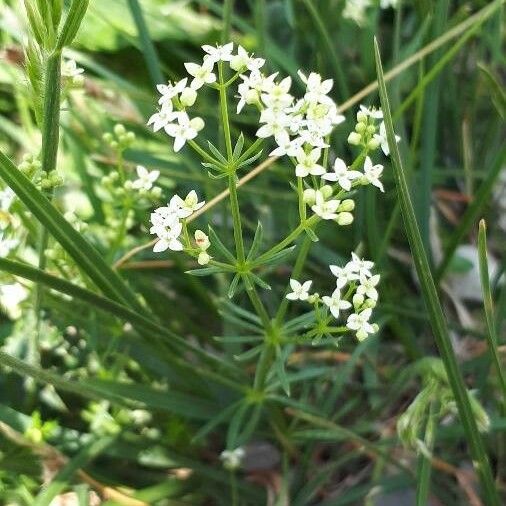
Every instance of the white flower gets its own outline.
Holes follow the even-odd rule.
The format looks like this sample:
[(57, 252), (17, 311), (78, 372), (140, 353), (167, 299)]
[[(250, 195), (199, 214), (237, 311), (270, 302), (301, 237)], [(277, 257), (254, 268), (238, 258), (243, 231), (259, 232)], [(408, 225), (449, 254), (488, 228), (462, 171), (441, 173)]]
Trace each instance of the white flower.
[(360, 278), (359, 276), (351, 263), (347, 263), (344, 267), (340, 267), (335, 265), (330, 265), (329, 267), (333, 275), (336, 276), (336, 285), (340, 290), (347, 284)]
[(381, 109), (377, 109), (373, 107), (369, 108), (363, 105), (360, 105), (360, 111), (366, 116), (376, 120), (384, 118), (383, 117), (383, 113)]
[(258, 70), (265, 64), (265, 60), (261, 58), (253, 58), (241, 45), (237, 45), (237, 54), (232, 56), (230, 61), (230, 65), (231, 69), (238, 72), (243, 69), (246, 68), (251, 71)]
[(205, 201), (199, 202), (197, 194), (195, 190), (191, 190), (187, 195), (184, 200), (180, 197), (178, 195), (174, 195), (171, 199), (169, 203), (169, 208), (173, 209), (178, 218), (183, 219), (187, 218), (196, 211), (201, 208), (205, 205)]
[(325, 295), (322, 299), (324, 304), (328, 306), (333, 316), (337, 319), (341, 310), (345, 310), (351, 308), (351, 303), (345, 300), (341, 300), (341, 296), (340, 289), (336, 288), (330, 297)]
[(371, 277), (366, 277), (368, 276), (360, 275), (360, 284), (357, 289), (356, 293), (361, 296), (366, 296), (374, 301), (378, 301), (378, 293), (375, 287), (377, 286), (380, 280), (380, 275), (375, 275)]
[(0, 305), (11, 319), (16, 319), (22, 316), (22, 312), (20, 305), (29, 295), (29, 291), (24, 286), (19, 283), (15, 283), (13, 284), (5, 284), (0, 287)]
[(9, 187), (6, 187), (6, 188), (0, 191), (0, 210), (6, 212), (8, 211), (11, 205), (14, 200), (16, 195), (14, 191)]
[(225, 468), (229, 470), (234, 470), (240, 467), (242, 461), (245, 455), (244, 449), (240, 447), (233, 450), (226, 450), (221, 453), (220, 458), (222, 461)]
[(273, 109), (264, 109), (261, 114), (260, 118), (260, 122), (265, 124), (260, 127), (256, 132), (256, 136), (260, 138), (265, 138), (277, 135), (284, 131), (288, 128), (290, 121), (290, 117), (282, 112), (276, 111)]
[(157, 170), (152, 171), (148, 171), (144, 166), (138, 165), (136, 168), (138, 178), (132, 182), (132, 188), (140, 190), (148, 191), (153, 187), (153, 183), (157, 180), (161, 172)]
[(77, 67), (76, 61), (72, 59), (68, 59), (63, 62), (61, 68), (61, 76), (69, 78), (74, 78), (79, 76), (84, 73), (84, 69)]
[(336, 158), (333, 166), (334, 172), (330, 172), (322, 175), (322, 179), (329, 181), (337, 182), (345, 191), (350, 191), (351, 187), (352, 181), (362, 176), (361, 172), (349, 170), (345, 162), (341, 158)]
[(336, 212), (340, 204), (340, 200), (330, 200), (326, 201), (324, 196), (320, 190), (315, 191), (315, 204), (311, 208), (313, 212), (325, 220), (334, 220), (338, 216)]
[(363, 24), (365, 20), (365, 14), (367, 7), (369, 7), (371, 3), (370, 0), (346, 0), (346, 3), (342, 13), (343, 18), (351, 19), (359, 25)]
[(203, 45), (202, 49), (208, 54), (204, 56), (204, 61), (211, 61), (215, 63), (222, 61), (231, 61), (232, 57), (233, 45), (232, 41), (222, 46), (220, 45), (216, 46), (216, 47), (208, 45)]
[(211, 84), (216, 82), (216, 76), (213, 72), (214, 62), (211, 58), (207, 58), (209, 59), (204, 60), (203, 64), (199, 65), (195, 63), (185, 63), (184, 65), (187, 71), (193, 78), (190, 87), (195, 90), (199, 89), (205, 84)]
[(188, 79), (184, 78), (173, 85), (172, 83), (166, 84), (161, 84), (157, 85), (157, 89), (161, 96), (158, 103), (161, 105), (167, 104), (172, 101), (172, 99), (182, 92), (185, 89)]
[(367, 156), (364, 163), (364, 173), (363, 177), (366, 182), (371, 184), (375, 186), (384, 192), (384, 188), (380, 180), (381, 175), (383, 171), (383, 166), (380, 164), (373, 165), (371, 158)]
[(296, 156), (303, 143), (303, 139), (299, 138), (291, 139), (287, 131), (284, 130), (275, 135), (275, 141), (278, 147), (273, 150), (268, 156), (278, 156), (278, 157), (286, 155), (291, 157)]
[(303, 139), (304, 143), (310, 144), (312, 147), (323, 148), (330, 147), (325, 141), (323, 137), (322, 132), (318, 129), (303, 129), (298, 132), (301, 138)]
[[(388, 142), (385, 124), (383, 120), (380, 126), (379, 134), (375, 134), (374, 137), (376, 140), (380, 142), (381, 148), (385, 155), (385, 156), (389, 156), (390, 152)], [(395, 139), (398, 144), (401, 140), (400, 136), (396, 135), (395, 135)]]
[(154, 232), (158, 236), (158, 240), (155, 244), (153, 250), (155, 252), (161, 252), (165, 251), (169, 249), (173, 251), (179, 251), (183, 250), (183, 245), (178, 239), (181, 234), (182, 230), (182, 222), (175, 222), (171, 228), (166, 228), (158, 227)]
[(1, 236), (0, 241), (0, 258), (6, 257), (11, 251), (19, 245), (19, 240), (17, 239), (7, 239)]
[(173, 111), (173, 105), (171, 101), (169, 101), (164, 103), (160, 111), (152, 115), (149, 119), (147, 124), (148, 126), (153, 125), (154, 133), (160, 130), (177, 118), (178, 115), (179, 114)]
[(297, 150), (296, 158), (297, 162), (296, 169), (296, 177), (305, 177), (309, 175), (319, 176), (325, 173), (325, 169), (321, 165), (317, 163), (319, 161), (321, 154), (321, 150), (318, 148), (313, 149), (310, 153), (306, 153), (302, 147)]
[(305, 282), (301, 284), (296, 279), (290, 279), (290, 286), (293, 292), (286, 294), (286, 298), (290, 300), (299, 300), (304, 301), (308, 299), (309, 295), (309, 290), (311, 286), (312, 282), (311, 280)]
[(192, 140), (197, 136), (198, 132), (197, 126), (195, 120), (200, 120), (200, 118), (195, 118), (191, 120), (185, 112), (179, 112), (177, 118), (177, 123), (169, 123), (164, 127), (166, 132), (169, 136), (174, 137), (174, 151), (177, 152), (181, 149), (188, 140)]
[(356, 337), (361, 341), (365, 339), (368, 335), (376, 332), (375, 328), (372, 324), (368, 323), (372, 313), (372, 308), (368, 308), (358, 313), (353, 313), (348, 317), (346, 326), (351, 330), (356, 331)]
[(263, 88), (266, 92), (261, 95), (262, 100), (268, 108), (284, 109), (290, 106), (293, 101), (293, 96), (288, 92), (291, 86), (291, 77), (288, 76), (278, 83), (269, 80), (263, 81)]
[(323, 80), (319, 74), (312, 72), (306, 77), (299, 69), (298, 74), (301, 79), (306, 85), (306, 92), (304, 99), (309, 102), (322, 103), (332, 103), (332, 100), (327, 96), (333, 86), (333, 80), (329, 79)]
[(371, 270), (374, 266), (374, 262), (366, 260), (361, 259), (352, 251), (352, 260), (347, 264), (351, 270), (357, 273), (361, 276), (372, 277)]
[(168, 205), (170, 206), (164, 207), (160, 207), (150, 214), (150, 219), (152, 226), (150, 229), (151, 234), (157, 233), (157, 230), (164, 228), (171, 228), (175, 226), (179, 221), (179, 217), (177, 215), (175, 207)]

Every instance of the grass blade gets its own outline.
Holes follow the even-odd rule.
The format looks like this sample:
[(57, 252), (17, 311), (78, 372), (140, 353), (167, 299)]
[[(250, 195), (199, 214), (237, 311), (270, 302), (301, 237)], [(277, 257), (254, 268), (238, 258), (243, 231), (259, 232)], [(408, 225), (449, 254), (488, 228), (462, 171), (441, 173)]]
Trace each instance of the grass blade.
[(157, 52), (150, 36), (148, 28), (140, 5), (138, 0), (128, 0), (128, 5), (137, 29), (142, 49), (142, 52), (153, 86), (164, 82), (165, 80), (160, 69), (160, 64)]
[(40, 222), (53, 236), (73, 259), (82, 271), (87, 274), (90, 278), (103, 293), (114, 300), (124, 303), (140, 311), (144, 311), (135, 295), (117, 273), (108, 266), (99, 252), (70, 225), (61, 214), (24, 174), (22, 174), (7, 156), (0, 152), (0, 176), (11, 188), (19, 198)]
[(476, 471), (479, 476), (487, 505), (496, 506), (500, 504), (493, 478), (488, 457), (473, 414), (467, 390), (459, 368), (449, 335), (447, 326), (418, 226), (415, 215), (395, 136), (378, 45), (375, 39), (375, 55), (381, 103), (386, 127), (388, 142), (392, 158), (396, 185), (407, 236), (429, 316), (436, 343), (444, 364), (472, 455)]
[(495, 322), (494, 307), (490, 283), (487, 254), (486, 233), (486, 223), (482, 219), (479, 224), (478, 247), (479, 245), (479, 261), (481, 285), (482, 289), (487, 327), (486, 337), (488, 345), (499, 380), (502, 391), (502, 404), (506, 403), (506, 378), (501, 366), (501, 363), (498, 351), (498, 339)]

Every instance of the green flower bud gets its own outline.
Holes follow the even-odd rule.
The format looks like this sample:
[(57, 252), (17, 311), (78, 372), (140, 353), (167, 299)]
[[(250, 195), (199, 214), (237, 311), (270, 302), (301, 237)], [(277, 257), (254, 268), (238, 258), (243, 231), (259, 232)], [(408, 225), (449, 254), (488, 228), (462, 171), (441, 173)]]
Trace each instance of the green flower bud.
[(351, 199), (346, 199), (341, 202), (341, 203), (338, 209), (339, 212), (350, 212), (354, 210), (355, 208), (355, 202)]
[(342, 212), (338, 214), (336, 221), (340, 226), (345, 226), (349, 225), (353, 222), (354, 218), (352, 214), (348, 212)]
[(202, 130), (204, 128), (205, 124), (203, 119), (199, 117), (194, 117), (190, 122), (191, 127), (198, 131)]
[(357, 122), (362, 123), (367, 123), (367, 120), (368, 118), (366, 113), (360, 110), (361, 111), (357, 112), (356, 119), (357, 117)]
[(180, 97), (180, 101), (182, 106), (185, 107), (189, 107), (193, 106), (196, 100), (197, 96), (197, 92), (191, 88), (185, 88), (181, 94)]
[(315, 190), (311, 189), (305, 189), (303, 193), (303, 199), (304, 203), (310, 206), (314, 205), (316, 201), (315, 192)]
[(369, 125), (366, 130), (368, 134), (372, 134), (371, 135), (375, 133), (376, 131), (376, 127), (373, 125)]
[(118, 137), (125, 134), (126, 132), (126, 128), (121, 124), (116, 124), (113, 129), (116, 136), (118, 136)]
[(332, 196), (333, 192), (332, 187), (329, 185), (325, 185), (321, 187), (320, 190), (322, 194), (325, 199), (329, 199)]
[(376, 138), (374, 137), (370, 139), (367, 145), (368, 149), (373, 150), (377, 150), (380, 145), (380, 141)]
[(349, 135), (347, 140), (349, 144), (354, 145), (359, 145), (362, 139), (361, 135), (359, 133), (355, 132), (351, 132)]
[(361, 134), (367, 129), (367, 125), (364, 123), (360, 123), (362, 122), (355, 124), (355, 131)]

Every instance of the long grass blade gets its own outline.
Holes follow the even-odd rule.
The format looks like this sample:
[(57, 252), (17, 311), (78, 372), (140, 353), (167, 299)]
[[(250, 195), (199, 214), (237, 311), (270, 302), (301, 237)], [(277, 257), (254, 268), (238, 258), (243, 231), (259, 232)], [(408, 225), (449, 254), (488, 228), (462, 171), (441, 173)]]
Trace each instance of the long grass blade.
[(0, 152), (0, 177), (7, 183), (20, 199), (61, 245), (74, 260), (81, 270), (88, 275), (98, 288), (102, 290), (105, 295), (117, 301), (122, 302), (138, 310), (143, 310), (135, 295), (118, 274), (107, 265), (100, 253), (69, 224), (61, 214), (24, 174), (22, 174), (7, 156)]
[(388, 142), (392, 158), (396, 185), (407, 236), (429, 316), (436, 343), (444, 364), (472, 455), (476, 470), (479, 475), (486, 504), (496, 506), (500, 504), (493, 478), (487, 454), (474, 417), (469, 398), (456, 358), (449, 335), (447, 326), (418, 226), (395, 136), (388, 97), (386, 89), (378, 44), (375, 39), (375, 54), (381, 103), (386, 127)]

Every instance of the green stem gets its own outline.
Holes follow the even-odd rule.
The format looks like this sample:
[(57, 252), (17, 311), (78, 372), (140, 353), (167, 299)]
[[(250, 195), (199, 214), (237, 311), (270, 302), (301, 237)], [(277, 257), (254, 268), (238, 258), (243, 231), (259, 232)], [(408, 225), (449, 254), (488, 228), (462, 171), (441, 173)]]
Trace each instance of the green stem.
[(229, 117), (228, 111), (227, 94), (227, 89), (224, 84), (223, 71), (223, 63), (219, 61), (218, 66), (218, 71), (220, 84), (219, 88), (220, 100), (220, 107), (221, 111), (222, 123), (224, 133), (226, 149), (227, 153), (227, 157), (229, 164), (232, 160), (233, 156), (233, 151), (231, 137)]
[(231, 211), (233, 222), (233, 231), (236, 249), (236, 254), (239, 264), (244, 264), (245, 258), (244, 241), (243, 243), (242, 226), (239, 206), (238, 202), (236, 177), (234, 173), (228, 177), (228, 185), (230, 197)]
[[(42, 171), (48, 174), (56, 169), (59, 140), (60, 103), (61, 95), (61, 51), (55, 51), (47, 58), (46, 65), (44, 96), (44, 113), (42, 121), (42, 138), (41, 161)], [(33, 338), (31, 353), (36, 364), (39, 356), (38, 343), (41, 321), (41, 310), (43, 295), (43, 286), (37, 282), (34, 294), (34, 309), (37, 323)], [(38, 251), (38, 266), (40, 270), (44, 270), (46, 266), (46, 251), (49, 239), (48, 230), (41, 224), (39, 228)], [(53, 195), (52, 189), (46, 196), (51, 200)]]
[[(417, 475), (416, 506), (425, 506), (428, 504), (430, 489), (430, 480), (432, 464), (430, 456), (421, 453), (419, 457)], [(435, 421), (436, 421), (434, 401), (430, 405), (430, 407), (425, 432), (424, 443), (427, 450), (432, 454), (435, 439), (436, 425)]]

